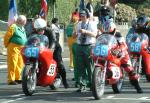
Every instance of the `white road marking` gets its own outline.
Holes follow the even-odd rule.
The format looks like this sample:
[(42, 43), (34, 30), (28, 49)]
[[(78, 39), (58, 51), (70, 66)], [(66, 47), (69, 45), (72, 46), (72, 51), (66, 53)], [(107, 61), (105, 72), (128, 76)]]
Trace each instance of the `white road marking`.
[(115, 100), (135, 100), (146, 101), (150, 101), (150, 98), (148, 97), (135, 98), (112, 98), (114, 97), (110, 98), (106, 97), (107, 98), (102, 98), (102, 99)]
[(110, 99), (111, 98), (116, 97), (114, 96), (107, 96), (106, 98)]
[[(104, 100), (135, 100), (136, 102), (138, 99), (139, 101), (150, 101), (150, 97), (139, 97), (139, 98), (117, 98), (114, 95), (111, 95), (103, 98), (101, 99), (104, 99)], [(12, 103), (12, 102), (16, 102), (16, 101), (23, 100), (23, 99), (29, 98), (30, 96), (28, 97), (28, 96), (25, 96), (25, 94), (17, 94), (17, 95), (11, 95), (7, 97), (16, 97), (16, 99), (10, 99), (10, 100), (7, 100), (0, 103)], [(43, 94), (43, 92), (40, 92), (40, 93), (34, 93), (34, 95)], [(47, 93), (47, 92), (44, 92), (44, 93)], [(61, 101), (61, 100), (58, 100), (58, 101)], [(5, 95), (4, 97), (6, 97)], [(48, 94), (49, 94), (49, 93)]]
[(28, 97), (20, 97), (22, 98), (18, 98), (13, 100), (9, 100), (1, 102), (2, 103), (8, 103), (15, 102), (19, 100), (21, 100), (26, 98)]
[(0, 65), (0, 69), (8, 68), (7, 67), (7, 65)]
[(26, 95), (24, 94), (19, 94), (15, 95), (11, 95), (10, 97), (18, 97)]
[(144, 100), (150, 98), (148, 97), (142, 97), (138, 99)]

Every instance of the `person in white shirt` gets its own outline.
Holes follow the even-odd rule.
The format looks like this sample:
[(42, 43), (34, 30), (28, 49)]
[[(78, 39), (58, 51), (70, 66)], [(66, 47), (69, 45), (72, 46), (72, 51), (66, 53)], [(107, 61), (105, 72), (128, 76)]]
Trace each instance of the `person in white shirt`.
[[(90, 58), (90, 53), (92, 45), (95, 45), (97, 33), (97, 26), (95, 22), (90, 20), (89, 19), (90, 15), (87, 9), (83, 9), (85, 10), (80, 11), (80, 19), (81, 21), (77, 24), (77, 28), (75, 32), (74, 31), (74, 36), (78, 37), (77, 38), (77, 44), (76, 57), (77, 55), (76, 60), (76, 62), (78, 73), (79, 78), (78, 76), (79, 90), (78, 88), (77, 92), (81, 92), (87, 89), (85, 88), (87, 87), (91, 87), (91, 83), (92, 73), (93, 69), (92, 71), (93, 61), (91, 57)], [(87, 78), (89, 82), (87, 84)]]

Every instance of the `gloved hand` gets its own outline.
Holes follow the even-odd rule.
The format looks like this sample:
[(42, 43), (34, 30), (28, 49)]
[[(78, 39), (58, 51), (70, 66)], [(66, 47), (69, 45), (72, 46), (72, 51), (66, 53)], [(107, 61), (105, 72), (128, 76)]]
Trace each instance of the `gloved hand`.
[(118, 57), (116, 58), (120, 58), (122, 55), (122, 51), (119, 49), (115, 49), (111, 51), (111, 53), (112, 55)]

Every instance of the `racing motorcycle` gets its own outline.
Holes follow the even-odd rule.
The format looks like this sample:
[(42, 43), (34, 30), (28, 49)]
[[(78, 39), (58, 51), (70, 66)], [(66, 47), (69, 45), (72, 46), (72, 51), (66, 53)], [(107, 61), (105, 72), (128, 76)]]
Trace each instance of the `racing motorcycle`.
[(49, 49), (46, 46), (45, 48), (45, 43), (40, 40), (35, 36), (33, 38), (29, 38), (29, 39), (26, 46), (24, 47), (22, 52), (25, 65), (25, 66), (22, 73), (22, 87), (23, 91), (26, 96), (30, 96), (35, 92), (36, 86), (41, 86), (45, 87), (48, 86), (52, 89), (54, 90), (58, 88), (60, 88), (59, 87), (61, 83), (61, 79), (58, 73), (57, 72), (57, 64), (55, 60), (53, 58), (53, 52)]
[[(150, 83), (150, 56), (148, 46), (149, 40), (147, 35), (143, 33), (141, 34), (136, 33), (134, 34), (133, 34), (126, 38), (128, 39), (126, 41), (129, 49), (127, 50), (129, 51), (132, 65), (134, 68), (136, 74), (140, 75), (144, 72), (146, 73), (144, 73), (146, 76), (147, 81), (149, 81)], [(144, 61), (142, 64), (142, 60)], [(142, 65), (143, 64), (145, 65)], [(140, 81), (140, 78), (139, 79)]]
[(95, 99), (101, 99), (101, 98), (104, 93), (105, 85), (111, 85), (114, 93), (120, 93), (122, 88), (123, 82), (123, 72), (121, 68), (120, 67), (121, 64), (119, 58), (113, 55), (112, 56), (114, 49), (118, 45), (117, 42), (116, 38), (112, 35), (107, 34), (103, 34), (99, 36), (96, 41), (96, 45), (92, 48), (92, 54), (94, 61), (94, 69), (92, 79), (92, 92)]

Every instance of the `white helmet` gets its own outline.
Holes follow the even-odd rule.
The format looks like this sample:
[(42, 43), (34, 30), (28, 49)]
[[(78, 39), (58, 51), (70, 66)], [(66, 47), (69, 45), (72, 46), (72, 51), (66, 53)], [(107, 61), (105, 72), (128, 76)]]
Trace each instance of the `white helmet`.
[(46, 27), (46, 21), (44, 19), (40, 18), (39, 18), (35, 20), (34, 23), (34, 28), (37, 29), (41, 29), (45, 27)]

